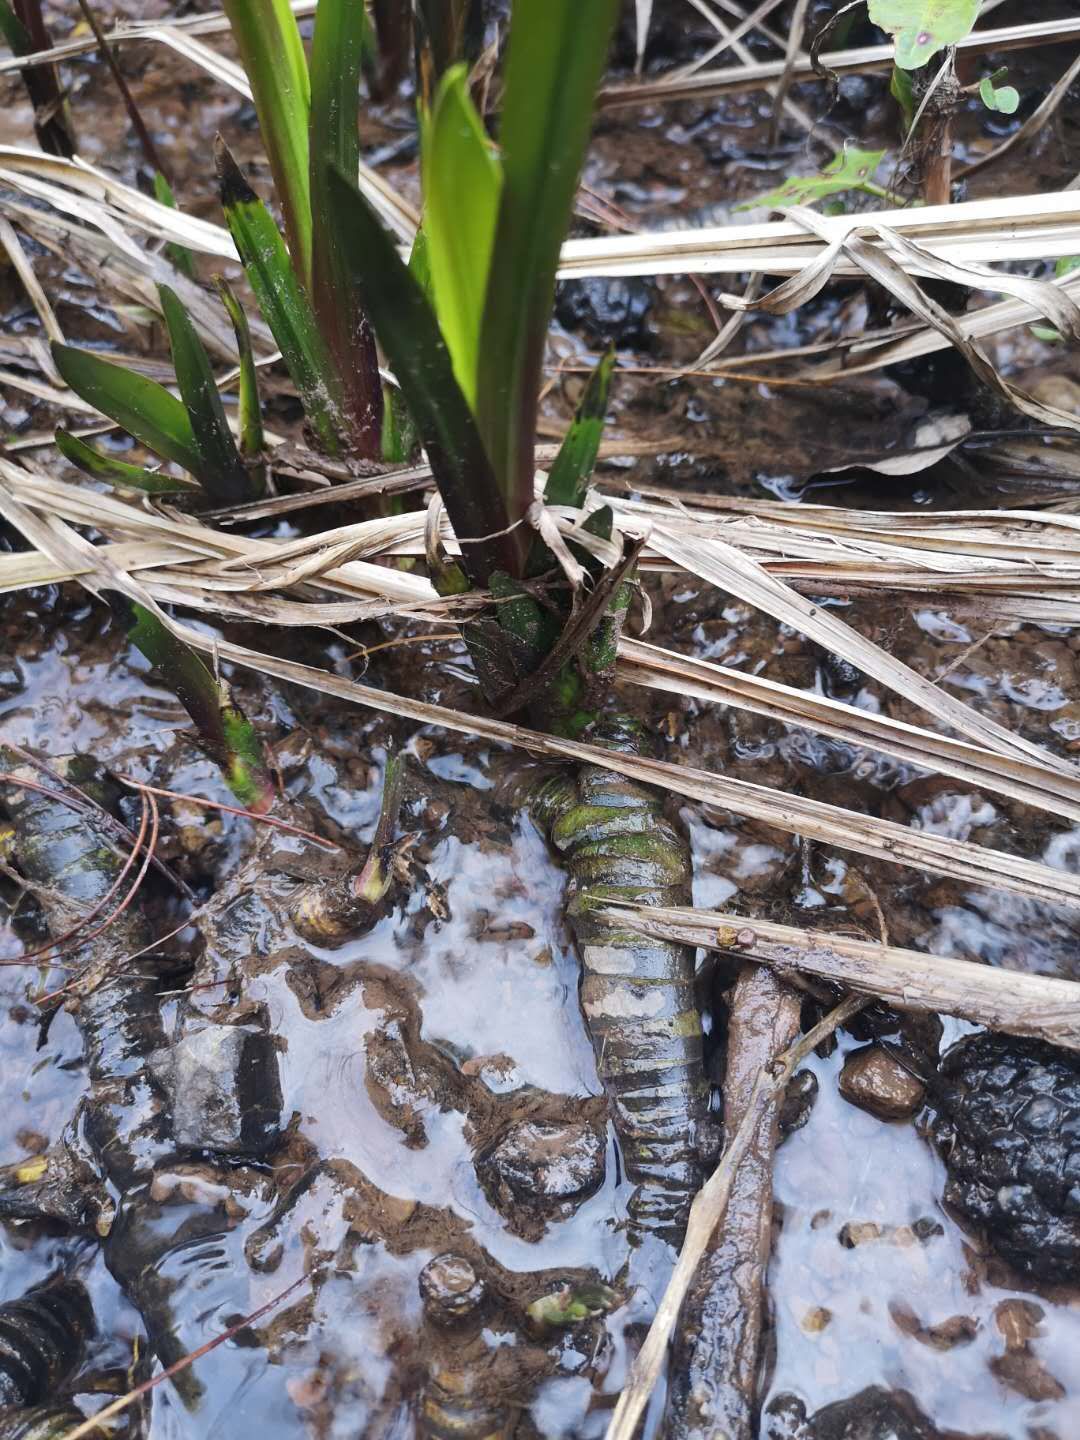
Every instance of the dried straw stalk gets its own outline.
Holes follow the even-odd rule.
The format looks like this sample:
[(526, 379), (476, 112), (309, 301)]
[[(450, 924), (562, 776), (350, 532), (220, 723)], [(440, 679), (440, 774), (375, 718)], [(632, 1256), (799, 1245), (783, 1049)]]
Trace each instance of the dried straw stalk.
[(652, 936), (718, 951), (770, 967), (780, 975), (806, 974), (882, 1000), (899, 1009), (949, 1014), (996, 1030), (1043, 1039), (1064, 1048), (1080, 1051), (1080, 982), (1000, 968), (857, 939), (833, 932), (806, 930), (757, 918), (685, 908), (646, 909), (618, 905), (603, 913), (605, 918)]
[[(689, 76), (679, 71), (669, 76), (612, 85), (601, 90), (599, 100), (602, 109), (705, 98), (762, 87), (783, 77), (788, 61), (781, 59), (700, 71)], [(960, 54), (978, 54), (988, 50), (997, 51), (1080, 40), (1080, 20), (1070, 16), (1063, 19), (976, 30), (959, 42), (956, 48)], [(822, 58), (830, 70), (840, 75), (870, 72), (890, 68), (894, 60), (893, 44), (831, 51)], [(792, 79), (796, 84), (821, 78), (805, 56), (798, 56), (792, 68)]]

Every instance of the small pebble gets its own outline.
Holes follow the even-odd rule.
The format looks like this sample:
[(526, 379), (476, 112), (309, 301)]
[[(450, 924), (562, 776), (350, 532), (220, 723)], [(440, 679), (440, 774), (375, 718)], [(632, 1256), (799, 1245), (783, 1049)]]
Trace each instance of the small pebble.
[(922, 1107), (926, 1086), (913, 1075), (886, 1049), (877, 1045), (871, 1045), (848, 1053), (839, 1081), (840, 1092), (845, 1100), (880, 1119), (888, 1121), (908, 1119)]
[(869, 1221), (853, 1221), (845, 1224), (838, 1233), (839, 1242), (844, 1248), (853, 1249), (861, 1245), (874, 1242), (882, 1238), (883, 1230), (881, 1226), (875, 1222)]

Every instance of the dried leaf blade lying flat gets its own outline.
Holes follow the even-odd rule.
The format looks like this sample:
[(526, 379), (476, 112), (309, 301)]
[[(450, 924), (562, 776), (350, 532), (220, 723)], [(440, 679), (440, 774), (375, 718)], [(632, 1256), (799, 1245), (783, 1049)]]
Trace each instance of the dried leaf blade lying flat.
[(661, 525), (654, 527), (651, 545), (689, 572), (765, 611), (845, 658), (888, 687), (915, 700), (926, 711), (973, 741), (1004, 755), (1035, 758), (1070, 777), (1078, 772), (1070, 760), (1052, 755), (961, 702), (867, 640), (828, 611), (800, 596), (768, 573), (754, 560), (717, 539), (689, 542)]
[[(461, 600), (442, 602), (424, 577), (371, 563), (379, 554), (420, 552), (423, 522), (419, 515), (388, 517), (292, 541), (257, 539), (209, 528), (190, 517), (165, 516), (0, 460), (0, 470), (12, 494), (34, 508), (117, 537), (118, 543), (88, 553), (107, 566), (111, 560), (140, 574), (141, 581), (158, 600), (278, 624), (345, 624), (351, 619), (394, 613), (460, 619), (467, 613)], [(976, 735), (973, 745), (735, 671), (624, 638), (620, 651), (624, 674), (638, 684), (756, 711), (936, 770), (1055, 813), (1074, 816), (1080, 800), (1080, 779), (1075, 768), (1034, 747), (1026, 754)], [(932, 515), (857, 515), (830, 507), (804, 507), (827, 548), (849, 529), (864, 543), (900, 525), (900, 538), (919, 538), (929, 562), (953, 569), (959, 562), (959, 544), (1015, 556), (1031, 556), (1044, 585), (1051, 572), (1045, 556), (1069, 557), (1080, 518), (1023, 511), (1003, 517), (992, 512)], [(797, 517), (774, 502), (724, 502), (725, 510), (676, 511), (661, 502), (611, 500), (633, 529), (645, 524), (680, 535), (694, 553), (710, 542), (717, 522), (733, 512), (747, 514), (759, 525), (773, 521), (781, 548)], [(910, 698), (909, 673), (847, 626), (822, 638), (860, 668), (866, 655), (876, 656), (889, 684)], [(70, 572), (24, 554), (0, 557), (0, 586), (16, 587), (88, 571), (84, 556)], [(788, 589), (773, 581), (763, 597), (796, 625), (802, 612), (786, 608)], [(952, 700), (962, 723), (977, 719), (974, 712)], [(320, 602), (317, 591), (341, 597), (328, 604)], [(746, 573), (757, 581), (760, 567), (751, 561)], [(296, 600), (274, 592), (284, 588), (297, 592)], [(932, 685), (932, 700), (949, 699)], [(725, 585), (738, 578), (724, 569)]]
[[(1005, 380), (974, 340), (965, 336), (948, 313), (922, 289), (887, 248), (892, 244), (915, 270), (957, 283), (988, 289), (987, 278), (995, 289), (1009, 291), (1044, 315), (1073, 339), (1080, 335), (1080, 310), (1072, 299), (1049, 283), (962, 268), (939, 257), (877, 222), (869, 227), (885, 241), (883, 248), (874, 246), (852, 231), (842, 240), (842, 249), (865, 273), (880, 283), (927, 324), (940, 332), (967, 360), (978, 377), (1020, 411), (1044, 425), (1080, 431), (1080, 417), (1059, 408), (1043, 404)], [(824, 238), (828, 233), (820, 216), (805, 207), (793, 206), (786, 213)]]
[(644, 687), (747, 710), (900, 759), (916, 767), (933, 769), (978, 788), (985, 786), (1052, 814), (1080, 820), (1080, 777), (1065, 777), (1031, 761), (996, 755), (986, 749), (818, 695), (676, 653), (626, 637), (620, 645), (619, 677)]
[[(79, 580), (93, 592), (106, 583), (144, 605), (179, 638), (196, 649), (306, 687), (409, 719), (509, 743), (541, 756), (600, 763), (632, 778), (847, 850), (976, 883), (988, 884), (1052, 903), (1080, 908), (1080, 878), (1035, 862), (862, 815), (799, 796), (779, 794), (763, 787), (660, 761), (606, 751), (598, 747), (542, 734), (508, 723), (462, 713), (370, 687), (197, 632), (164, 615), (144, 585), (102, 557), (58, 516), (39, 517), (12, 494), (9, 477), (15, 467), (0, 459), (5, 484), (0, 490), (0, 511), (36, 547), (70, 570), (82, 572)], [(97, 561), (93, 576), (86, 573), (86, 560)]]
[[(668, 76), (608, 86), (599, 93), (600, 108), (672, 102), (688, 98), (704, 98), (762, 87), (783, 77), (785, 60), (767, 60), (686, 75), (681, 69)], [(962, 54), (1009, 49), (1080, 38), (1080, 21), (1068, 16), (1061, 20), (1039, 21), (976, 31), (959, 40), (956, 49)], [(894, 45), (888, 44), (828, 52), (829, 69), (840, 75), (887, 69), (894, 64)], [(809, 59), (801, 56), (793, 68), (793, 79), (797, 84), (822, 78)]]

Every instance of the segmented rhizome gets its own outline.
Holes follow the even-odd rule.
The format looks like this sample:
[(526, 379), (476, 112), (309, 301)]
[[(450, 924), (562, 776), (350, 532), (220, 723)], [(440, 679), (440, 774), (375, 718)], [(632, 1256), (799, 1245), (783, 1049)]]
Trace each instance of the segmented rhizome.
[[(122, 1189), (147, 1172), (163, 1145), (161, 1108), (148, 1079), (147, 1056), (165, 1045), (157, 997), (158, 984), (153, 961), (135, 959), (147, 949), (153, 936), (136, 903), (120, 911), (118, 895), (113, 915), (106, 910), (99, 921), (65, 957), (79, 978), (81, 991), (74, 1013), (83, 1041), (92, 1099), (83, 1116), (86, 1133), (107, 1177)], [(17, 780), (0, 785), (0, 798), (12, 822), (18, 866), (37, 889), (51, 930), (61, 936), (93, 907), (108, 904), (123, 862), (90, 806), (71, 808), (38, 787), (38, 772), (11, 766)], [(88, 756), (55, 757), (52, 772), (99, 803), (109, 801), (111, 785), (105, 770)]]
[(87, 1340), (94, 1332), (94, 1319), (89, 1299), (83, 1286), (74, 1280), (58, 1279), (32, 1289), (19, 1299), (0, 1305), (0, 1408), (32, 1406), (53, 1399), (60, 1384), (82, 1364)]
[(982, 1229), (1005, 1260), (1029, 1274), (1054, 1282), (1080, 1279), (1080, 1057), (1040, 1041), (999, 1034), (983, 1034), (960, 1041), (943, 1059), (932, 1131), (949, 1172), (943, 1198), (962, 1217)]
[[(573, 779), (563, 775), (544, 783), (534, 795), (530, 809), (548, 826), (552, 842), (565, 858), (573, 884), (567, 910), (582, 964), (581, 1003), (597, 1059), (599, 1073), (611, 1100), (626, 1173), (636, 1187), (628, 1205), (632, 1227), (679, 1242), (693, 1197), (702, 1182), (702, 1150), (707, 1146), (709, 1094), (702, 1063), (702, 1026), (695, 995), (693, 948), (649, 938), (600, 916), (599, 911), (613, 900), (651, 906), (690, 904), (692, 868), (687, 838), (666, 815), (659, 794), (600, 766), (584, 765)], [(612, 749), (637, 749), (636, 737), (627, 733), (607, 741)]]

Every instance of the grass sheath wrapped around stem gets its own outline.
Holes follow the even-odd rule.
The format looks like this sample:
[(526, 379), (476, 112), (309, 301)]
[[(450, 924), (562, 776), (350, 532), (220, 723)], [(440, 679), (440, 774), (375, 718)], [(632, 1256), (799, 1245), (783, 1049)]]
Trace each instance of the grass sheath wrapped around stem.
[[(43, 152), (70, 159), (78, 149), (68, 98), (61, 84), (58, 68), (55, 63), (27, 66), (21, 74), (34, 111), (34, 131)], [(53, 44), (43, 20), (41, 0), (0, 0), (0, 37), (17, 57), (49, 50)]]

